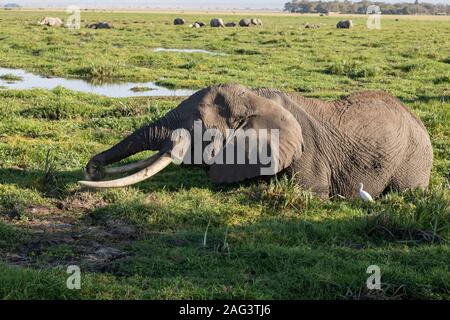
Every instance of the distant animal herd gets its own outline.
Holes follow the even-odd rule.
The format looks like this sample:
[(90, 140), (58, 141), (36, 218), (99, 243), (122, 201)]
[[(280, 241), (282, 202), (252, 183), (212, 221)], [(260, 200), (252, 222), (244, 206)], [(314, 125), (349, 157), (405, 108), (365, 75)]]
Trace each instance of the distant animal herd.
[[(38, 22), (39, 25), (53, 27), (63, 27), (64, 25), (63, 20), (58, 17), (46, 17), (44, 18)], [(86, 25), (87, 28), (96, 29), (112, 29), (113, 25), (111, 23), (102, 21), (104, 22), (93, 23)]]
[[(235, 27), (239, 25), (241, 27), (259, 26), (263, 26), (263, 24), (262, 20), (258, 18), (248, 19), (241, 19), (238, 24), (234, 21), (228, 22), (225, 23), (222, 18), (214, 18), (210, 20), (210, 27)], [(184, 25), (186, 24), (186, 20), (182, 18), (175, 18), (173, 22), (174, 25)], [(205, 27), (206, 23), (199, 21), (197, 21), (190, 25), (190, 26), (194, 28), (198, 28)]]
[[(263, 26), (262, 20), (258, 18), (247, 19), (247, 18), (242, 19), (237, 23), (233, 21), (228, 22), (224, 22), (222, 18), (212, 18), (209, 23), (210, 27), (238, 27), (236, 26), (244, 27), (259, 26)], [(39, 25), (53, 27), (60, 27), (64, 26), (63, 20), (57, 17), (46, 17), (38, 22)], [(114, 27), (111, 23), (102, 21), (104, 22), (93, 23), (86, 25), (87, 28), (98, 29), (111, 29)], [(336, 28), (341, 29), (349, 29), (353, 27), (353, 23), (352, 20), (342, 20), (337, 23)], [(206, 23), (200, 21), (196, 21), (189, 26), (194, 28), (198, 28), (207, 27)], [(186, 20), (182, 18), (175, 18), (172, 23), (177, 26), (187, 24)], [(320, 28), (320, 24), (311, 24), (307, 23), (304, 28), (311, 29), (316, 29)]]

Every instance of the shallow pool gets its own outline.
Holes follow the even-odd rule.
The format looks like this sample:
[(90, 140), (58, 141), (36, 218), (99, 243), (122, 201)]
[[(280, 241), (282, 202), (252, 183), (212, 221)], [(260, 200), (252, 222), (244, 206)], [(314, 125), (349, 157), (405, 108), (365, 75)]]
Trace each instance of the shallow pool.
[[(196, 91), (185, 89), (171, 89), (159, 86), (153, 82), (135, 83), (130, 82), (122, 83), (113, 83), (96, 85), (81, 79), (72, 79), (52, 77), (47, 77), (34, 74), (21, 69), (3, 68), (0, 67), (0, 90), (5, 89), (26, 90), (28, 89), (39, 88), (51, 90), (59, 86), (75, 91), (101, 95), (114, 98), (125, 97), (148, 96), (191, 96)], [(7, 79), (1, 79), (5, 75), (11, 75), (22, 78), (14, 82)], [(130, 90), (135, 88), (141, 88), (141, 90)], [(143, 87), (148, 90), (142, 90)]]

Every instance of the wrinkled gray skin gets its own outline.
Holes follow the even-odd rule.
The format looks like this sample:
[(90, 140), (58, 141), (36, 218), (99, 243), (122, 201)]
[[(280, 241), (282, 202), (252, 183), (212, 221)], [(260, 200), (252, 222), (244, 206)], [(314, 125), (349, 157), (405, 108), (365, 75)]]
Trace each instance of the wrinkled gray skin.
[(185, 24), (185, 20), (181, 18), (175, 18), (174, 21), (174, 25), (183, 25)]
[[(388, 189), (401, 190), (418, 187), (424, 188), (428, 186), (433, 157), (431, 144), (427, 131), (420, 120), (416, 117), (396, 98), (382, 91), (367, 91), (353, 94), (341, 100), (326, 102), (315, 99), (309, 99), (293, 93), (288, 94), (272, 89), (249, 89), (240, 85), (227, 84), (214, 86), (198, 91), (165, 116), (138, 130), (110, 149), (95, 156), (87, 164), (86, 171), (92, 180), (102, 179), (102, 167), (117, 162), (138, 152), (146, 150), (159, 150), (161, 154), (172, 149), (171, 134), (175, 129), (182, 128), (192, 131), (194, 120), (201, 120), (204, 127), (218, 129), (224, 134), (226, 129), (234, 129), (241, 127), (245, 130), (252, 129), (279, 129), (279, 172), (290, 173), (303, 188), (310, 189), (322, 198), (340, 195), (350, 198), (358, 197), (358, 184), (363, 183), (365, 189), (375, 198)], [(208, 170), (210, 179), (215, 183), (230, 183), (260, 176), (261, 164), (251, 165), (203, 164), (204, 168)]]
[(336, 26), (338, 28), (351, 28), (353, 27), (353, 23), (352, 20), (342, 20), (338, 22)]
[(252, 24), (250, 19), (241, 19), (239, 23), (239, 26), (244, 27), (248, 27), (252, 25), (250, 24)]
[(224, 22), (222, 19), (218, 18), (215, 18), (210, 21), (210, 26), (213, 27), (225, 27)]

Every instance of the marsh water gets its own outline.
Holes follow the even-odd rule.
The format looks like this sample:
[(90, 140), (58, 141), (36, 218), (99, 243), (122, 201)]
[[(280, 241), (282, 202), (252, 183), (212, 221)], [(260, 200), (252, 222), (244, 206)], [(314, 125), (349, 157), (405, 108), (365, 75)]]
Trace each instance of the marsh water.
[[(79, 79), (71, 79), (55, 77), (47, 77), (34, 74), (21, 69), (3, 68), (0, 67), (0, 89), (7, 89), (24, 90), (38, 88), (51, 90), (59, 86), (75, 91), (101, 95), (114, 98), (144, 96), (189, 96), (196, 91), (185, 89), (171, 89), (159, 86), (153, 82), (135, 83), (129, 82), (121, 83), (93, 84), (85, 80)], [(3, 79), (5, 75), (15, 76), (13, 77)], [(20, 78), (20, 80), (14, 80), (14, 77)]]

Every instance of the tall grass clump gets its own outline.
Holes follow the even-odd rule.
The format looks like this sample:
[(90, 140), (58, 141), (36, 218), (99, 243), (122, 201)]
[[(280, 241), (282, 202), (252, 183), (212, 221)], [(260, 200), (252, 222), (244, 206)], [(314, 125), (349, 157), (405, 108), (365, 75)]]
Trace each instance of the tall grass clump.
[(268, 184), (264, 185), (260, 191), (260, 198), (264, 204), (274, 210), (281, 211), (292, 209), (295, 210), (302, 210), (308, 208), (308, 207), (313, 199), (312, 193), (308, 190), (302, 189), (295, 180), (295, 176), (288, 177), (287, 175), (283, 175), (282, 177), (271, 180)]
[(39, 181), (40, 190), (48, 196), (58, 196), (59, 192), (57, 175), (57, 171), (55, 167), (55, 158), (53, 154), (51, 149), (48, 149), (46, 153), (45, 159), (43, 164), (43, 168), (42, 175)]
[(94, 84), (100, 84), (109, 82), (113, 82), (117, 77), (118, 70), (118, 66), (111, 64), (99, 64), (91, 63), (91, 65), (87, 67), (81, 68), (76, 71), (76, 74), (82, 77), (87, 79)]
[(386, 238), (399, 239), (416, 242), (436, 242), (440, 243), (450, 241), (450, 192), (443, 186), (434, 187), (429, 190), (412, 190), (401, 193), (389, 193), (379, 201), (374, 203), (374, 207), (369, 209), (372, 213), (368, 218), (367, 228), (369, 233), (374, 233)]
[(19, 76), (11, 74), (3, 74), (5, 75), (0, 75), (0, 79), (3, 80), (10, 82), (12, 82), (21, 81), (23, 78)]
[(339, 60), (331, 63), (326, 67), (324, 71), (326, 74), (346, 76), (352, 79), (363, 78), (375, 77), (379, 73), (379, 69), (375, 66), (369, 65), (354, 61), (344, 60)]

